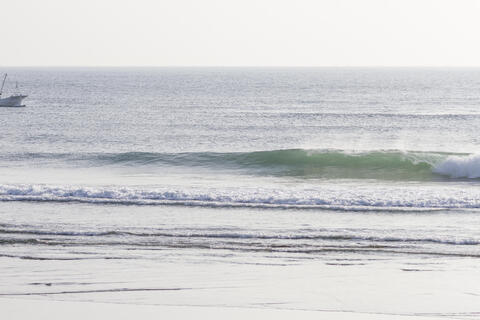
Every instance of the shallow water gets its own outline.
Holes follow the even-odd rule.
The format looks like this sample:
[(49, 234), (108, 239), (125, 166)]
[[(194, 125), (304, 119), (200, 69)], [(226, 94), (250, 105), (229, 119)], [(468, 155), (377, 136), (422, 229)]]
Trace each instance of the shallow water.
[(0, 206), (2, 255), (0, 259), (2, 268), (1, 294), (7, 297), (144, 304), (222, 306), (345, 311), (413, 315), (437, 315), (469, 319), (478, 315), (478, 280), (480, 275), (477, 264), (480, 254), (479, 211), (459, 212), (448, 210), (433, 212), (365, 212), (291, 209), (211, 208), (176, 206), (139, 206), (55, 203), (2, 202)]

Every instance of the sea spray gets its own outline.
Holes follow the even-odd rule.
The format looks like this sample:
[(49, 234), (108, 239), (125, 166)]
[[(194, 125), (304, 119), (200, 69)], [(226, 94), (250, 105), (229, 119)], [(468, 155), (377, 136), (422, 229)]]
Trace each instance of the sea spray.
[(436, 173), (454, 178), (469, 178), (471, 179), (480, 178), (480, 154), (473, 154), (475, 155), (463, 156), (450, 156), (445, 160), (434, 167), (433, 171)]

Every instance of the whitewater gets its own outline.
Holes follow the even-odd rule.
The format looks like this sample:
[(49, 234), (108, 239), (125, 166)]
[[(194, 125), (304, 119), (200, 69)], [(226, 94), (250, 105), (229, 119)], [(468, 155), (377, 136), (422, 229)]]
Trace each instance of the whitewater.
[[(13, 163), (22, 169), (34, 161), (38, 174), (44, 172), (44, 176), (56, 175), (55, 171), (62, 167), (62, 178), (71, 171), (82, 170), (83, 175), (92, 175), (90, 184), (26, 183), (0, 184), (0, 201), (43, 201), (153, 205), (175, 205), (225, 207), (259, 207), (375, 210), (379, 208), (398, 209), (480, 208), (479, 190), (475, 180), (480, 177), (480, 156), (473, 154), (455, 154), (443, 152), (420, 152), (393, 150), (368, 151), (286, 149), (265, 151), (220, 153), (214, 152), (152, 153), (140, 152), (118, 153), (46, 153), (4, 154), (2, 161)], [(129, 177), (122, 177), (123, 183), (106, 185), (91, 182), (100, 170), (109, 170), (123, 172), (148, 172), (148, 180), (142, 184), (128, 183)], [(190, 182), (200, 173), (214, 179), (213, 183), (192, 186)], [(163, 180), (169, 174), (168, 181), (161, 184), (151, 184), (154, 179)], [(178, 185), (179, 174), (189, 182)], [(232, 185), (236, 175), (242, 177), (243, 182), (238, 181)], [(392, 185), (393, 182), (405, 184), (401, 186)]]
[(29, 93), (26, 109), (0, 109), (0, 297), (185, 306), (210, 306), (315, 310), (452, 317), (470, 319), (478, 315), (480, 276), (477, 265), (480, 254), (480, 72), (474, 68), (11, 68), (5, 71)]

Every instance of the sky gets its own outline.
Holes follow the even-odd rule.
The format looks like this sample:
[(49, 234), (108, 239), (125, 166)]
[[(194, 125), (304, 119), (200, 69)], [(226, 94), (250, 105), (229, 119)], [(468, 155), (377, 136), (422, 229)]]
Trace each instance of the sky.
[(0, 66), (480, 66), (480, 0), (236, 0), (35, 0), (6, 0), (1, 3), (0, 20)]

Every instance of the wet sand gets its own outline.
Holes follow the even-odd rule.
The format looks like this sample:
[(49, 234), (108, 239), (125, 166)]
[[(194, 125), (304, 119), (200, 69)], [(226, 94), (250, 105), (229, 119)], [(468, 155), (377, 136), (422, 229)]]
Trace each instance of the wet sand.
[(10, 299), (0, 298), (0, 308), (3, 319), (18, 320), (28, 319), (47, 320), (65, 319), (76, 320), (82, 320), (86, 318), (99, 319), (116, 319), (116, 320), (137, 318), (146, 320), (151, 319), (191, 319), (195, 318), (204, 319), (325, 319), (334, 320), (341, 319), (364, 320), (420, 320), (451, 319), (443, 317), (432, 317), (363, 313), (316, 311), (290, 310), (243, 308), (211, 307), (176, 306), (164, 306), (121, 304), (95, 303), (89, 302), (73, 302), (44, 300)]

